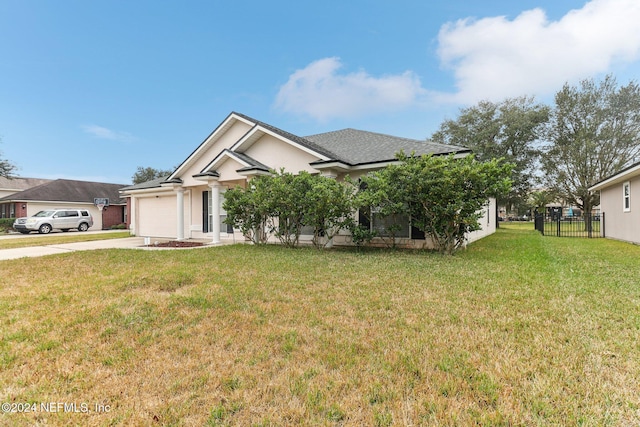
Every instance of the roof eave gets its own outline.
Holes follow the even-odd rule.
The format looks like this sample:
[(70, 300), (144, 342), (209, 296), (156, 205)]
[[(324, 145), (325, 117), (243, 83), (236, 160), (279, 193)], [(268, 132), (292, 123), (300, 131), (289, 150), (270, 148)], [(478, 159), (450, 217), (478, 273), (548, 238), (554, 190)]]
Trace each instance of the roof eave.
[(259, 175), (263, 175), (267, 176), (274, 175), (271, 171), (260, 168), (243, 168), (236, 171), (239, 175), (247, 177)]
[(640, 176), (640, 163), (637, 163), (604, 180), (599, 182), (588, 188), (589, 191), (599, 191), (607, 187), (628, 181), (630, 179), (635, 177)]

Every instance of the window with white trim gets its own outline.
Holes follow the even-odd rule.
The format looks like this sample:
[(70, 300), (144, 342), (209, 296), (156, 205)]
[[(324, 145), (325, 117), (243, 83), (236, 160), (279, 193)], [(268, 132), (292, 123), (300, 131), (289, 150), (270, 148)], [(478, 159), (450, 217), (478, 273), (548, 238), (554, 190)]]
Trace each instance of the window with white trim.
[(220, 189), (220, 208), (219, 206), (220, 216), (216, 219), (213, 216), (213, 199), (211, 191), (203, 191), (203, 232), (207, 233), (213, 231), (213, 221), (215, 220), (219, 221), (221, 233), (233, 233), (233, 227), (224, 223), (227, 215), (223, 207), (224, 199), (224, 193), (227, 189)]
[(628, 213), (631, 209), (630, 208), (630, 182), (625, 182), (623, 185), (623, 211)]

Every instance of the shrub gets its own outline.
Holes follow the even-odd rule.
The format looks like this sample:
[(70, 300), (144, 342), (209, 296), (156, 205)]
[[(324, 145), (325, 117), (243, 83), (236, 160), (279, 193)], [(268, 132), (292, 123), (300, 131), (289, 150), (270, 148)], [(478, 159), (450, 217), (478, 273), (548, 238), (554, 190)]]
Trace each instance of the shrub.
[(0, 221), (0, 232), (7, 232), (13, 229), (13, 224), (15, 220), (15, 218), (1, 218)]
[(240, 229), (244, 236), (256, 243), (265, 243), (271, 234), (277, 237), (284, 246), (297, 246), (303, 226), (313, 227), (314, 231), (313, 243), (317, 247), (325, 247), (341, 229), (348, 228), (353, 219), (353, 188), (347, 183), (338, 183), (333, 179), (308, 173), (303, 171), (296, 175), (282, 171), (269, 176), (259, 176), (251, 180), (247, 188), (239, 187), (226, 191), (223, 206), (227, 214), (226, 223)]

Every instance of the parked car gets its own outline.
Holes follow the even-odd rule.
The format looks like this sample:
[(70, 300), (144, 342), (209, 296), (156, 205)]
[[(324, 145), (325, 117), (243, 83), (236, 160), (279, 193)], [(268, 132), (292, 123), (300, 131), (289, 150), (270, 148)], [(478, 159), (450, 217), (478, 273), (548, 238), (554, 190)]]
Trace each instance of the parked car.
[(93, 224), (93, 219), (89, 211), (81, 209), (53, 209), (41, 211), (30, 217), (17, 218), (13, 224), (13, 228), (23, 234), (27, 234), (33, 231), (37, 231), (42, 234), (48, 234), (54, 229), (58, 229), (65, 232), (75, 228), (79, 231), (87, 231)]

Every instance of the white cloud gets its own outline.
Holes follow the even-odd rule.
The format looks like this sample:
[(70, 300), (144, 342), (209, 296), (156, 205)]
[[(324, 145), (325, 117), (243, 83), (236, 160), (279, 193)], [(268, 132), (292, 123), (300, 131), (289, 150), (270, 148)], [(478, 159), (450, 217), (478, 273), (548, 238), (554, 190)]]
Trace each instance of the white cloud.
[(123, 142), (131, 142), (137, 140), (134, 136), (129, 133), (116, 131), (100, 126), (96, 125), (86, 125), (81, 127), (85, 132), (97, 138)]
[(583, 8), (570, 11), (558, 21), (549, 22), (543, 10), (535, 9), (524, 12), (511, 21), (503, 17), (494, 17), (475, 20), (466, 19), (444, 25), (441, 29), (438, 38), (439, 46), (438, 53), (443, 66), (453, 68), (457, 89), (457, 94), (442, 94), (442, 100), (471, 104), (483, 99), (498, 100), (511, 96), (554, 93), (566, 82), (595, 76), (596, 74), (609, 72), (614, 64), (636, 61), (640, 56), (640, 0), (591, 0)]
[(283, 111), (305, 115), (323, 121), (338, 117), (354, 117), (366, 114), (399, 110), (415, 104), (424, 92), (418, 77), (410, 71), (397, 75), (374, 77), (363, 71), (340, 75), (338, 71), (342, 65), (338, 57), (317, 60), (300, 70), (295, 71), (280, 89), (277, 95), (275, 107)]

